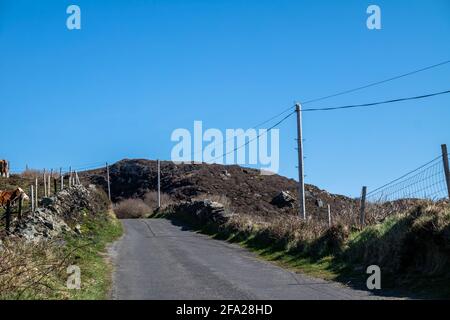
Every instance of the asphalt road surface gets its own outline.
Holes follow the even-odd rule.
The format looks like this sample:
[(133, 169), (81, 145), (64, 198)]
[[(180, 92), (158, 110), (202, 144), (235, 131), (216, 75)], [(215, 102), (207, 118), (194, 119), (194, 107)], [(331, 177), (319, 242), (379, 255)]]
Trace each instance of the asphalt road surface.
[(323, 300), (338, 299), (369, 299), (376, 298), (368, 292), (355, 290), (336, 283), (329, 282), (289, 271), (262, 260), (252, 253), (238, 246), (187, 230), (164, 219), (141, 219), (137, 220), (122, 220), (125, 230), (125, 235), (110, 248), (110, 253), (114, 267), (112, 298), (117, 299), (164, 299), (175, 300), (206, 299), (210, 300), (235, 299), (275, 299), (319, 299)]

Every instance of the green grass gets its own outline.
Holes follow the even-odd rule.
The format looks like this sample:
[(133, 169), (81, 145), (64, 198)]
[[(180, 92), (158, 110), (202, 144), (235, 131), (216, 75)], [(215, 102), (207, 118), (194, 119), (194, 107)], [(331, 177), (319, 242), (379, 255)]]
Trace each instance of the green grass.
[(81, 290), (68, 290), (69, 295), (68, 299), (95, 300), (100, 300), (107, 299), (110, 293), (112, 268), (106, 257), (106, 246), (121, 236), (123, 232), (121, 222), (111, 215), (107, 214), (93, 217), (85, 218), (81, 225), (82, 237), (72, 236), (66, 238), (67, 243), (66, 252), (74, 251), (74, 255), (72, 260), (72, 264), (79, 266), (81, 270)]

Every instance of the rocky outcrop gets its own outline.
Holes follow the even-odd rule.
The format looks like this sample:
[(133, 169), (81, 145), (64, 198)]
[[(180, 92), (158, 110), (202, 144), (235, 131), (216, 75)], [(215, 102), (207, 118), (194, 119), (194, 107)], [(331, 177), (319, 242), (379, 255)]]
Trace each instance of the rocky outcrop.
[(225, 223), (231, 218), (232, 214), (226, 210), (223, 204), (209, 200), (201, 200), (199, 201), (186, 202), (172, 206), (170, 211), (175, 217), (177, 216), (188, 217), (192, 218), (197, 222), (201, 224), (209, 224), (207, 223), (221, 224)]

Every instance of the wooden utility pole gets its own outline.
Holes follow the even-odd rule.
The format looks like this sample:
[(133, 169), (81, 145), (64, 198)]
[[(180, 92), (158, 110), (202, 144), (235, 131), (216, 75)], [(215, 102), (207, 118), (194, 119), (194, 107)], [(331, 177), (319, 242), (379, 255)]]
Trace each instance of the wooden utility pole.
[(111, 200), (111, 195), (110, 180), (110, 176), (108, 163), (106, 163), (107, 180), (108, 190), (108, 195), (110, 202)]
[(444, 168), (446, 183), (447, 187), (448, 197), (450, 200), (450, 170), (449, 166), (448, 153), (447, 146), (446, 144), (442, 144), (441, 147), (442, 151), (442, 155)]
[(160, 189), (160, 160), (157, 160), (157, 181), (158, 187), (157, 185), (158, 191), (158, 208), (162, 207), (161, 206), (161, 202)]
[(366, 198), (367, 188), (368, 187), (364, 186), (362, 188), (360, 204), (360, 225), (363, 226), (365, 225), (365, 212)]
[(304, 177), (303, 150), (302, 127), (302, 123), (301, 104), (297, 103), (296, 105), (297, 121), (297, 134), (298, 156), (298, 164), (299, 184), (298, 188), (299, 198), (299, 214), (302, 219), (306, 220), (305, 196)]

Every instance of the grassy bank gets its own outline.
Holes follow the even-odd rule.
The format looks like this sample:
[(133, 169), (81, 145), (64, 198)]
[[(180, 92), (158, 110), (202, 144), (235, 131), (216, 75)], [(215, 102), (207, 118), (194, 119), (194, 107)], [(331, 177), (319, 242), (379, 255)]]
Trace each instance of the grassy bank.
[[(122, 234), (122, 226), (115, 216), (109, 213), (100, 213), (93, 215), (85, 215), (81, 222), (81, 235), (67, 234), (47, 242), (35, 243), (27, 243), (21, 240), (5, 240), (0, 251), (0, 299), (104, 299), (108, 298), (111, 282), (111, 267), (105, 257), (106, 246)], [(75, 264), (81, 271), (81, 290), (68, 290), (66, 283), (68, 278), (67, 267)]]
[(382, 292), (397, 293), (403, 296), (422, 298), (450, 298), (450, 214), (448, 203), (439, 205), (424, 203), (407, 212), (396, 214), (378, 224), (361, 229), (352, 229), (341, 225), (325, 228), (301, 221), (292, 217), (278, 217), (272, 220), (257, 221), (255, 217), (238, 215), (223, 225), (208, 224), (201, 225), (191, 217), (173, 212), (166, 212), (157, 216), (171, 219), (176, 223), (188, 225), (193, 229), (210, 235), (215, 238), (235, 243), (253, 251), (263, 258), (294, 271), (344, 283), (356, 288), (364, 289), (367, 277), (366, 268), (374, 264), (380, 266), (382, 274)]

